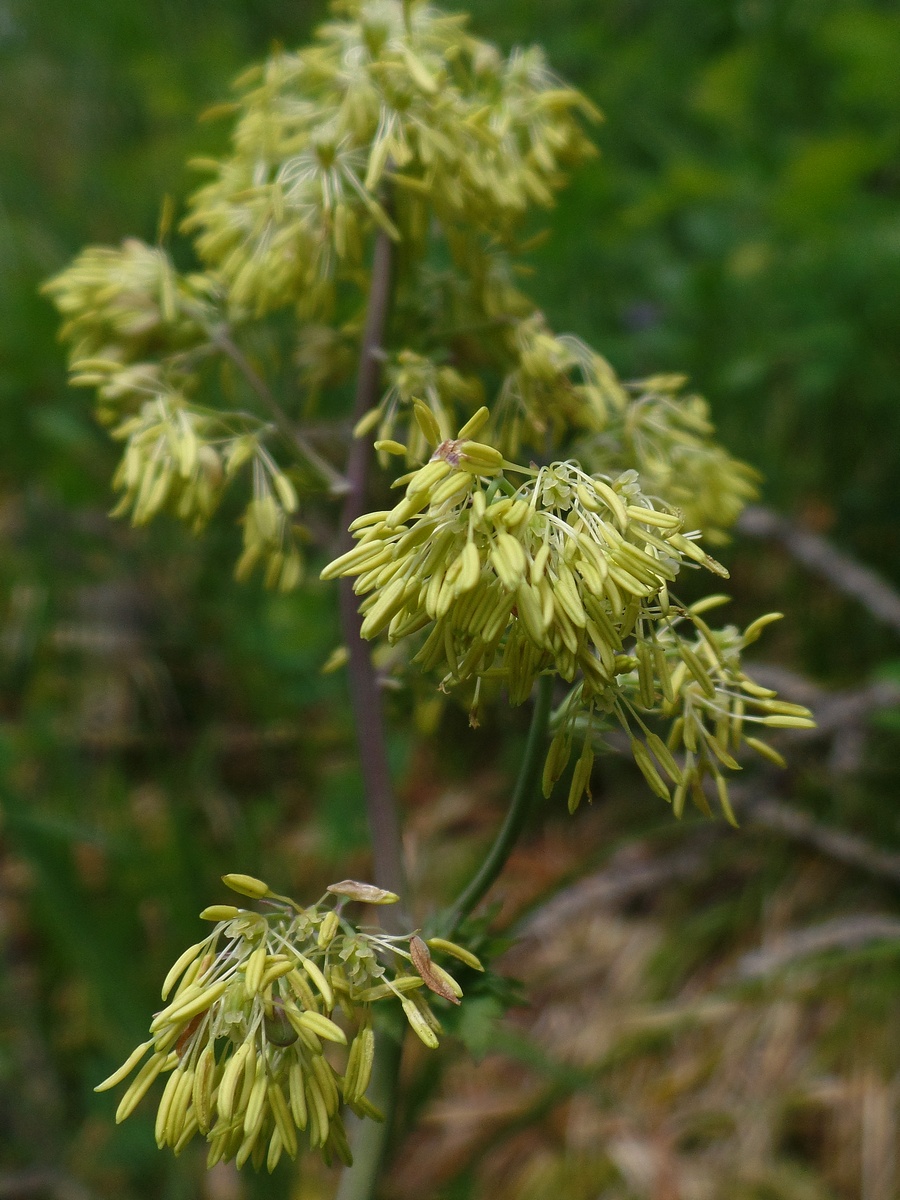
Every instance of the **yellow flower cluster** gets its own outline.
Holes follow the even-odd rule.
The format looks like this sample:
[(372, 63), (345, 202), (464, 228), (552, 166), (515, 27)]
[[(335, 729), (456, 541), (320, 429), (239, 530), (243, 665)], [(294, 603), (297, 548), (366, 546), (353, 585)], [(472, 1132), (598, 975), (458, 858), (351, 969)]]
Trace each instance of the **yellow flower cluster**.
[(260, 563), (268, 584), (290, 591), (303, 576), (294, 515), (299, 507), (295, 488), (264, 445), (273, 428), (244, 410), (228, 412), (199, 405), (193, 395), (199, 388), (199, 366), (221, 352), (214, 344), (221, 321), (219, 289), (210, 275), (178, 275), (164, 251), (131, 239), (118, 248), (91, 247), (44, 287), (67, 319), (60, 333), (71, 341), (71, 383), (97, 388), (99, 418), (112, 426), (112, 437), (126, 446), (112, 483), (123, 494), (112, 515), (130, 515), (134, 524), (143, 525), (165, 510), (199, 532), (215, 512), (227, 484), (245, 467), (252, 475), (253, 495), (244, 512), (244, 549), (235, 572), (243, 579)]
[(113, 486), (123, 492), (112, 516), (130, 515), (134, 525), (144, 525), (161, 511), (169, 511), (199, 533), (217, 508), (227, 483), (247, 465), (252, 469), (253, 495), (244, 512), (244, 549), (236, 568), (237, 578), (245, 578), (262, 562), (267, 584), (288, 592), (301, 580), (303, 568), (293, 517), (299, 507), (296, 491), (288, 476), (278, 467), (255, 432), (235, 433), (218, 413), (193, 406), (180, 394), (159, 394), (143, 404), (139, 412), (122, 420), (111, 436), (125, 442), (125, 452), (113, 478)]
[[(390, 0), (363, 0), (343, 7), (348, 17), (321, 27), (315, 44), (295, 53), (279, 53), (242, 78), (232, 155), (209, 165), (215, 178), (197, 192), (185, 229), (196, 231), (198, 252), (226, 279), (232, 306), (255, 313), (294, 303), (307, 318), (330, 309), (337, 281), (361, 265), (370, 229), (381, 226), (394, 238), (422, 242), (431, 212), (447, 225), (463, 223), (496, 236), (507, 236), (532, 204), (550, 205), (567, 169), (593, 152), (575, 114), (596, 115), (584, 97), (556, 81), (538, 49), (517, 50), (508, 58), (465, 32), (465, 18), (443, 14), (428, 5)], [(390, 216), (378, 198), (383, 179), (390, 179), (394, 199)]]
[[(583, 746), (570, 781), (569, 806), (573, 812), (589, 789), (596, 739), (612, 719), (626, 730), (634, 760), (654, 792), (671, 802), (680, 817), (687, 794), (707, 813), (702, 780), (713, 779), (726, 818), (734, 820), (722, 768), (740, 769), (732, 753), (743, 744), (780, 763), (778, 752), (744, 730), (747, 724), (801, 728), (813, 725), (808, 709), (779, 701), (774, 692), (759, 687), (742, 670), (741, 653), (778, 614), (761, 617), (741, 634), (734, 627), (713, 632), (700, 615), (728, 598), (715, 595), (687, 608), (669, 591), (681, 568), (701, 566), (724, 578), (728, 572), (699, 546), (695, 536), (682, 533), (683, 513), (649, 497), (634, 468), (613, 477), (589, 474), (574, 460), (527, 468), (507, 462), (496, 448), (473, 439), (491, 422), (487, 408), (479, 409), (454, 438), (440, 440), (444, 431), (430, 405), (414, 399), (412, 407), (420, 439), (436, 447), (428, 463), (404, 477), (405, 496), (394, 508), (366, 514), (351, 526), (358, 544), (323, 569), (322, 577), (354, 576), (367, 639), (383, 633), (395, 644), (421, 632), (426, 636), (412, 660), (428, 671), (439, 670), (443, 689), (474, 681), (474, 711), (483, 681), (502, 681), (514, 705), (529, 698), (538, 675), (550, 672), (575, 685), (553, 719), (556, 733), (546, 757), (543, 781), (546, 796), (567, 769), (577, 737)], [(406, 454), (404, 444), (386, 439), (375, 443), (385, 454)], [(671, 723), (668, 743), (646, 724), (655, 719)], [(507, 480), (509, 473), (527, 476), (517, 488)]]
[[(392, 509), (365, 515), (351, 526), (359, 544), (326, 567), (321, 577), (356, 576), (355, 591), (364, 596), (362, 633), (369, 639), (384, 630), (393, 642), (429, 627), (428, 637), (414, 658), (425, 670), (442, 669), (445, 687), (471, 679), (503, 679), (514, 705), (528, 699), (537, 674), (551, 669), (570, 682), (581, 671), (587, 695), (606, 691), (618, 675), (617, 656), (639, 622), (664, 622), (670, 610), (668, 587), (685, 561), (701, 564), (721, 576), (728, 573), (680, 531), (681, 517), (644, 496), (633, 471), (612, 480), (586, 474), (573, 460), (540, 468), (515, 468), (491, 446), (471, 440), (490, 418), (483, 408), (450, 440), (441, 441), (428, 464), (409, 475), (404, 499)], [(424, 432), (434, 442), (441, 434), (429, 408), (420, 402), (414, 409)], [(526, 481), (515, 489), (501, 472), (504, 468), (526, 474)], [(380, 443), (382, 448), (405, 452), (400, 443)]]
[(182, 396), (158, 395), (146, 402), (136, 416), (127, 418), (115, 429), (113, 436), (126, 442), (126, 449), (113, 480), (113, 485), (125, 493), (113, 513), (120, 516), (130, 511), (134, 525), (145, 524), (166, 507), (191, 523), (196, 530), (201, 529), (218, 505), (222, 489), (223, 473), (220, 457), (208, 440), (210, 419), (187, 406)]
[(757, 474), (717, 445), (706, 402), (700, 396), (679, 394), (685, 381), (683, 376), (661, 376), (633, 383), (620, 382), (609, 363), (577, 337), (553, 334), (539, 314), (515, 325), (513, 336), (516, 364), (505, 378), (497, 403), (497, 444), (511, 457), (518, 455), (521, 446), (557, 445), (575, 436), (574, 452), (587, 470), (614, 473), (635, 468), (647, 493), (660, 495), (682, 512), (685, 529), (699, 529), (710, 541), (724, 542), (724, 532), (735, 522), (745, 504), (756, 495)]
[(52, 298), (64, 319), (59, 336), (72, 343), (70, 358), (74, 373), (72, 383), (99, 387), (101, 400), (115, 401), (127, 388), (127, 378), (115, 378), (125, 365), (174, 351), (182, 351), (202, 341), (218, 301), (218, 289), (211, 276), (203, 274), (182, 275), (177, 272), (164, 250), (130, 238), (119, 247), (88, 246), (69, 267), (44, 285), (43, 291)]
[(179, 275), (165, 251), (130, 238), (119, 247), (88, 247), (69, 266), (44, 284), (42, 291), (50, 296), (65, 319), (59, 337), (70, 343), (70, 383), (97, 389), (99, 419), (110, 425), (122, 420), (124, 414), (134, 415), (150, 398), (169, 397), (182, 406), (186, 401), (180, 393), (192, 380), (196, 367), (192, 355), (207, 355), (210, 330), (216, 323), (220, 292), (211, 275)]
[[(489, 439), (507, 459), (535, 452), (543, 460), (575, 454), (588, 474), (608, 480), (636, 468), (645, 492), (683, 510), (685, 528), (720, 538), (753, 491), (753, 474), (716, 445), (702, 400), (680, 396), (671, 380), (624, 386), (603, 358), (576, 338), (555, 335), (518, 286), (514, 230), (530, 204), (549, 204), (567, 169), (590, 153), (579, 120), (591, 106), (553, 78), (538, 50), (515, 51), (508, 59), (466, 32), (464, 19), (400, 0), (354, 0), (304, 50), (276, 54), (241, 82), (232, 152), (213, 166), (214, 179), (196, 194), (186, 229), (194, 231), (206, 273), (178, 274), (165, 250), (131, 239), (116, 247), (89, 247), (45, 287), (64, 317), (62, 336), (71, 343), (72, 383), (97, 388), (99, 416), (126, 445), (116, 482), (124, 494), (117, 510), (142, 524), (164, 509), (198, 529), (209, 519), (238, 463), (252, 464), (253, 492), (244, 512), (239, 578), (260, 564), (269, 583), (288, 589), (301, 579), (291, 486), (266, 449), (280, 397), (268, 396), (259, 350), (273, 351), (277, 372), (285, 359), (270, 330), (260, 337), (255, 319), (282, 305), (294, 305), (302, 318), (294, 354), (310, 412), (322, 390), (343, 383), (356, 365), (361, 325), (355, 307), (368, 282), (364, 264), (374, 229), (382, 228), (405, 244), (395, 289), (395, 326), (403, 332), (385, 362), (386, 394), (357, 427), (358, 436), (374, 430), (379, 441), (402, 441), (410, 464), (424, 458), (430, 444), (411, 414), (416, 399), (428, 406), (442, 442), (484, 402), (486, 380), (501, 379)], [(335, 470), (302, 438), (300, 457), (318, 478), (333, 483)]]
[[(450, 941), (360, 931), (349, 922), (343, 910), (349, 901), (383, 905), (398, 900), (394, 894), (351, 879), (332, 885), (317, 905), (302, 908), (250, 875), (228, 875), (223, 879), (234, 891), (259, 901), (264, 913), (226, 904), (209, 907), (200, 916), (215, 923), (213, 932), (181, 954), (163, 983), (162, 998), (170, 1002), (152, 1018), (149, 1037), (96, 1090), (111, 1089), (139, 1068), (119, 1103), (116, 1119), (121, 1122), (131, 1114), (160, 1075), (169, 1074), (157, 1110), (156, 1141), (178, 1154), (199, 1134), (209, 1142), (208, 1166), (225, 1159), (272, 1171), (284, 1152), (294, 1159), (304, 1142), (327, 1158), (351, 1162), (341, 1110), (344, 1104), (359, 1116), (384, 1119), (366, 1097), (376, 1051), (371, 1008), (377, 1001), (398, 999), (412, 1029), (428, 1047), (436, 1047), (440, 1024), (421, 993), (424, 987), (457, 1004), (462, 993), (454, 978), (430, 958), (432, 948), (481, 970), (477, 957)], [(342, 1074), (323, 1050), (328, 1044), (348, 1047)]]
[[(577, 337), (553, 334), (539, 313), (508, 323), (501, 344), (501, 360), (507, 368), (494, 408), (496, 418), (489, 431), (490, 439), (505, 457), (515, 459), (526, 449), (545, 455), (568, 446), (588, 472), (608, 477), (637, 469), (645, 493), (664, 497), (668, 506), (679, 509), (686, 530), (700, 530), (708, 540), (721, 543), (747, 501), (756, 496), (756, 471), (729, 456), (716, 441), (706, 402), (697, 395), (681, 395), (684, 377), (665, 376), (624, 384), (605, 360)], [(412, 415), (414, 400), (421, 400), (431, 411), (444, 439), (459, 417), (470, 415), (481, 403), (485, 391), (479, 379), (405, 349), (391, 359), (386, 368), (389, 386), (382, 399), (356, 426), (357, 437), (374, 431), (379, 439), (403, 441), (409, 462), (422, 460), (428, 444)]]
[(622, 390), (609, 364), (577, 338), (554, 334), (539, 312), (515, 324), (509, 336), (512, 364), (505, 376), (497, 402), (498, 434), (502, 444), (512, 456), (519, 455), (522, 446), (541, 446), (550, 440), (553, 445), (582, 430), (603, 431), (608, 425), (611, 417), (621, 406)]
[[(568, 803), (573, 813), (589, 789), (595, 744), (602, 734), (601, 718), (612, 716), (627, 733), (633, 759), (653, 792), (673, 805), (674, 815), (681, 817), (688, 794), (702, 813), (712, 815), (703, 789), (704, 778), (712, 779), (725, 819), (736, 825), (723, 770), (740, 770), (735, 754), (745, 745), (779, 767), (786, 764), (779, 753), (747, 728), (811, 728), (815, 724), (808, 708), (779, 700), (776, 692), (756, 684), (742, 669), (741, 654), (781, 614), (771, 613), (757, 619), (742, 632), (731, 626), (712, 631), (701, 614), (729, 599), (716, 594), (686, 609), (672, 610), (668, 620), (655, 626), (639, 621), (627, 653), (618, 658), (616, 686), (603, 697), (595, 696), (581, 682), (572, 689), (554, 716), (555, 734), (544, 765), (543, 788), (547, 797), (568, 766), (577, 737), (583, 746), (571, 778)], [(648, 727), (647, 721), (668, 721), (670, 733), (665, 741)], [(691, 628), (686, 637), (680, 629), (686, 622)]]
[(682, 395), (685, 377), (668, 374), (621, 385), (617, 392), (622, 400), (612, 419), (597, 434), (580, 439), (577, 450), (589, 464), (635, 465), (647, 489), (663, 495), (683, 512), (686, 527), (701, 529), (709, 542), (722, 543), (747, 502), (758, 496), (759, 475), (754, 469), (730, 456), (714, 439), (715, 431), (706, 401), (696, 394)]

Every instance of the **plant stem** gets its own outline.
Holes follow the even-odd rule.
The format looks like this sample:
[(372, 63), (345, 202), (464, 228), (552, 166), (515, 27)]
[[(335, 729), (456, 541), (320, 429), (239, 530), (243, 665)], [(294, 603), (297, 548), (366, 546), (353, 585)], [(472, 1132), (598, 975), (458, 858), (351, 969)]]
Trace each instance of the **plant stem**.
[(442, 923), (451, 935), (472, 911), (487, 892), (502, 870), (523, 829), (538, 785), (552, 700), (553, 675), (544, 675), (539, 679), (525, 751), (511, 801), (504, 821), (484, 861), (474, 877), (460, 895)]
[[(351, 699), (364, 784), (365, 800), (373, 850), (375, 883), (404, 897), (406, 889), (399, 821), (388, 766), (382, 699), (367, 644), (360, 638), (361, 619), (350, 579), (342, 579), (339, 586), (341, 627), (347, 652)], [(353, 415), (353, 425), (378, 401), (380, 362), (390, 301), (393, 251), (390, 237), (382, 230), (376, 239), (366, 320), (362, 342)], [(345, 475), (347, 488), (341, 515), (342, 540), (339, 554), (353, 544), (347, 527), (364, 511), (369, 470), (374, 451), (368, 438), (353, 438), (349, 449)], [(383, 915), (394, 925), (401, 915), (388, 908)]]
[(212, 342), (233, 362), (256, 395), (268, 409), (281, 436), (294, 447), (327, 482), (333, 496), (347, 493), (348, 483), (315, 449), (283, 410), (266, 382), (256, 371), (232, 338), (222, 328), (211, 333)]
[[(382, 923), (393, 933), (409, 927), (405, 912), (406, 883), (399, 820), (388, 764), (382, 698), (367, 645), (360, 636), (361, 619), (350, 579), (341, 579), (339, 589), (341, 626), (348, 655), (348, 676), (372, 847), (374, 883), (401, 896), (401, 903), (382, 910)], [(390, 1133), (402, 1047), (402, 1035), (380, 1030), (377, 1034), (372, 1098), (385, 1112), (384, 1124), (365, 1119), (350, 1123), (350, 1141), (354, 1157), (353, 1165), (342, 1172), (337, 1200), (373, 1200)], [(376, 239), (366, 320), (360, 356), (353, 416), (353, 426), (379, 399), (379, 372), (391, 295), (393, 247), (389, 237), (383, 230)], [(368, 475), (374, 451), (369, 438), (351, 439), (346, 468), (347, 489), (341, 516), (343, 534), (339, 554), (353, 543), (347, 528), (365, 509)]]

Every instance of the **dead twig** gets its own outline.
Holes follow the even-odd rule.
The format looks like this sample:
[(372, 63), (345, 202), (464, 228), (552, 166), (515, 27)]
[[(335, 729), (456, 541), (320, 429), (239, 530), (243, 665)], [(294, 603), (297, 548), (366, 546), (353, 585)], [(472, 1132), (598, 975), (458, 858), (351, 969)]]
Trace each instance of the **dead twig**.
[(864, 871), (869, 874), (900, 885), (900, 854), (883, 851), (863, 838), (821, 824), (808, 815), (787, 804), (754, 794), (752, 790), (734, 788), (734, 798), (738, 811), (750, 824), (760, 826), (811, 846), (827, 857)]
[(704, 857), (699, 847), (688, 851), (648, 861), (629, 861), (614, 865), (581, 879), (559, 892), (524, 920), (516, 932), (518, 939), (543, 942), (553, 937), (558, 930), (595, 912), (599, 908), (621, 905), (669, 884), (692, 878), (703, 867)]
[(875, 572), (833, 546), (820, 535), (804, 529), (764, 506), (748, 506), (737, 521), (737, 529), (745, 535), (779, 542), (793, 558), (828, 581), (839, 591), (857, 600), (872, 614), (900, 634), (900, 594)]
[(864, 914), (839, 918), (814, 926), (788, 932), (760, 949), (744, 955), (738, 962), (735, 974), (741, 980), (761, 979), (801, 959), (828, 951), (857, 949), (874, 941), (900, 941), (900, 919), (883, 914)]

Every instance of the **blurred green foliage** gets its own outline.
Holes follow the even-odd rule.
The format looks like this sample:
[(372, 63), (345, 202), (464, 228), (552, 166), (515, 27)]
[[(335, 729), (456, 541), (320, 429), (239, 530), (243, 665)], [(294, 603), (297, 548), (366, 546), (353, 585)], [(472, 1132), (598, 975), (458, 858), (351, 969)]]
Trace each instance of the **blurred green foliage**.
[[(199, 542), (169, 523), (135, 533), (106, 520), (115, 450), (94, 427), (84, 395), (66, 391), (54, 312), (36, 288), (86, 243), (154, 236), (162, 195), (181, 197), (196, 184), (185, 160), (222, 148), (226, 124), (196, 122), (200, 110), (227, 97), (230, 79), (275, 41), (303, 41), (325, 6), (257, 0), (59, 3), (55, 0), (5, 0), (0, 11), (0, 795), (2, 806), (0, 1035), (0, 1160), (6, 1169), (60, 1169), (102, 1197), (197, 1196), (199, 1164), (156, 1155), (148, 1117), (114, 1134), (107, 1101), (89, 1090), (138, 1038), (165, 967), (195, 932), (195, 911), (214, 898), (222, 870), (262, 871), (275, 884), (312, 896), (338, 862), (341, 876), (365, 870), (365, 841), (342, 678), (317, 673), (338, 637), (330, 592), (275, 598), (229, 577), (238, 535), (224, 523)], [(581, 172), (548, 223), (553, 237), (535, 252), (532, 285), (554, 326), (589, 338), (625, 377), (682, 369), (709, 399), (725, 445), (764, 471), (768, 501), (811, 522), (900, 584), (896, 481), (900, 476), (900, 16), (890, 0), (555, 0), (473, 0), (476, 30), (503, 45), (542, 41), (552, 65), (603, 109), (600, 163)], [(852, 605), (799, 578), (774, 554), (739, 547), (732, 564), (749, 612), (777, 601), (795, 616), (772, 643), (783, 660), (831, 679), (858, 681), (898, 655), (889, 638)], [(900, 846), (896, 814), (883, 800), (897, 787), (897, 725), (886, 720), (866, 775), (836, 790), (821, 770), (803, 788), (809, 808), (889, 846)], [(697, 944), (662, 972), (672, 979), (700, 952), (714, 956), (749, 916), (712, 899), (696, 921)], [(398, 777), (415, 807), (439, 755), (412, 751), (401, 729), (393, 748)], [(898, 968), (888, 957), (872, 987), (880, 1020)], [(464, 778), (481, 745), (441, 763), (442, 774)], [(774, 890), (792, 867), (790, 854), (772, 862), (758, 888)], [(656, 821), (644, 811), (617, 831), (635, 837)]]

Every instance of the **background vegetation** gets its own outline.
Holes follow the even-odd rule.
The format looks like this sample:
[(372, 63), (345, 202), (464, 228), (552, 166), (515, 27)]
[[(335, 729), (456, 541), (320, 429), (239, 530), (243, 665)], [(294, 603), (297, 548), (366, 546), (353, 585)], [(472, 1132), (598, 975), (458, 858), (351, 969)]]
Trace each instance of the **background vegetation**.
[[(193, 1155), (176, 1162), (155, 1152), (149, 1116), (115, 1130), (110, 1102), (90, 1090), (140, 1037), (166, 965), (195, 934), (197, 909), (220, 896), (219, 873), (253, 871), (306, 898), (336, 871), (366, 877), (366, 841), (342, 678), (318, 671), (338, 639), (331, 590), (280, 598), (229, 577), (239, 533), (223, 521), (198, 542), (169, 522), (136, 533), (106, 519), (115, 451), (93, 424), (84, 394), (67, 392), (54, 312), (36, 288), (86, 243), (154, 236), (162, 194), (180, 198), (197, 183), (184, 161), (223, 148), (228, 122), (196, 123), (198, 111), (227, 97), (230, 79), (274, 41), (301, 42), (325, 7), (254, 0), (56, 3), (52, 0), (9, 0), (0, 7), (0, 833), (0, 1195), (74, 1197), (329, 1196), (327, 1175), (279, 1173), (274, 1183), (203, 1174)], [(472, 1047), (505, 1049), (439, 1073), (411, 1056), (409, 1126), (388, 1189), (396, 1196), (743, 1197), (894, 1199), (900, 1192), (896, 1155), (898, 943), (900, 700), (899, 610), (847, 597), (844, 567), (823, 582), (776, 542), (738, 536), (729, 550), (737, 618), (780, 607), (789, 618), (761, 644), (772, 675), (819, 710), (822, 727), (785, 780), (758, 774), (746, 784), (741, 833), (691, 820), (676, 828), (625, 761), (604, 760), (589, 812), (545, 811), (506, 874), (497, 921), (525, 939), (507, 963), (531, 1001), (498, 1032), (486, 1001), (459, 1032)], [(504, 45), (542, 41), (554, 66), (604, 110), (600, 157), (562, 196), (530, 282), (555, 328), (584, 335), (626, 376), (682, 369), (709, 398), (725, 445), (764, 471), (766, 502), (791, 518), (787, 541), (803, 530), (826, 536), (900, 587), (896, 481), (900, 476), (900, 15), (887, 0), (600, 0), (479, 0), (470, 6), (477, 31)], [(409, 819), (408, 858), (423, 901), (449, 892), (503, 805), (519, 733), (496, 756), (496, 729), (470, 736), (451, 710), (431, 739), (413, 739), (407, 712), (396, 709), (392, 752)]]

